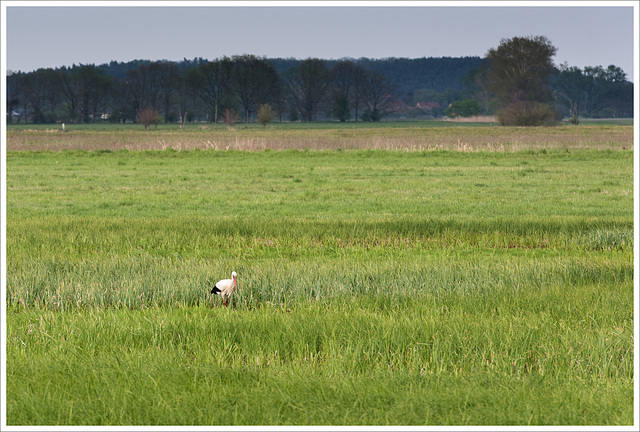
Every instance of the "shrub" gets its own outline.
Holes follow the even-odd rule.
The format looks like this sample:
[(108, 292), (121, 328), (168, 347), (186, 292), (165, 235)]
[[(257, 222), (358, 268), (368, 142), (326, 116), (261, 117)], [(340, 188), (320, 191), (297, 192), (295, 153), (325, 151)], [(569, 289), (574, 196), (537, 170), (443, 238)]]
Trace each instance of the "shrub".
[(363, 113), (361, 117), (362, 120), (366, 122), (376, 122), (381, 120), (382, 119), (382, 115), (379, 109), (375, 108), (371, 109), (367, 108)]
[(222, 118), (223, 116), (223, 121), (227, 126), (230, 130), (231, 129), (233, 128), (233, 124), (237, 122), (239, 118), (239, 116), (235, 109), (231, 108), (227, 108), (223, 111)]
[(267, 104), (264, 104), (259, 106), (258, 115), (257, 113), (257, 118), (260, 124), (261, 124), (266, 128), (267, 123), (271, 122), (273, 119), (273, 114), (271, 105)]
[(136, 120), (144, 126), (145, 130), (147, 130), (148, 126), (153, 123), (157, 130), (157, 124), (162, 120), (160, 116), (155, 108), (150, 107), (141, 110), (137, 113)]
[(445, 113), (448, 117), (452, 118), (459, 117), (468, 117), (475, 116), (479, 115), (482, 111), (482, 107), (473, 99), (465, 99), (467, 100), (455, 101), (446, 109)]
[(554, 124), (557, 118), (555, 110), (549, 105), (536, 102), (518, 101), (511, 104), (501, 110), (497, 113), (498, 119), (501, 125), (506, 126), (537, 126)]

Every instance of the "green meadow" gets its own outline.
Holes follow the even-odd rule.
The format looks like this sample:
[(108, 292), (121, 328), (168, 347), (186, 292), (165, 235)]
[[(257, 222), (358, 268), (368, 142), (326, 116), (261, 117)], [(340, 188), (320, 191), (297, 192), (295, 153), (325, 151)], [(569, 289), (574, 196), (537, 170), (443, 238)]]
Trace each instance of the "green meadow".
[[(176, 130), (58, 132), (9, 130), (7, 141), (7, 425), (633, 425), (634, 408), (633, 128), (608, 125), (529, 129), (478, 127), (357, 129), (354, 133), (333, 129), (189, 131), (192, 146), (159, 144), (153, 149), (133, 149), (119, 143), (125, 140), (153, 141)], [(237, 271), (239, 287), (227, 308), (208, 292), (216, 281)], [(197, 144), (235, 135), (243, 137), (235, 150)], [(264, 150), (253, 144), (270, 132), (289, 144)], [(69, 141), (75, 150), (47, 150), (47, 136)], [(365, 145), (376, 132), (394, 142), (409, 142), (406, 146)], [(438, 145), (440, 135), (455, 144), (455, 132), (460, 145)], [(318, 141), (305, 147), (304, 135)], [(88, 149), (75, 149), (84, 138)]]

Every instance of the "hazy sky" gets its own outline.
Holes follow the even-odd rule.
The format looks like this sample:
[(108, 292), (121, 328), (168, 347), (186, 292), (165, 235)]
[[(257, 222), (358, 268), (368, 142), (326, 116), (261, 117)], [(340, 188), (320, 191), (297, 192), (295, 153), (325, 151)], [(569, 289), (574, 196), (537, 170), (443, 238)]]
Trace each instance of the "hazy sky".
[(407, 7), (391, 3), (379, 7), (371, 3), (353, 3), (348, 7), (335, 1), (331, 6), (313, 7), (287, 2), (282, 6), (219, 7), (212, 3), (181, 3), (171, 7), (158, 7), (151, 3), (114, 2), (115, 6), (97, 7), (87, 3), (67, 2), (65, 6), (47, 7), (42, 5), (25, 7), (22, 2), (3, 2), (6, 12), (6, 68), (10, 70), (31, 71), (38, 68), (139, 59), (162, 60), (179, 60), (197, 57), (211, 59), (245, 53), (268, 57), (321, 58), (449, 57), (484, 56), (489, 49), (499, 46), (500, 39), (531, 35), (546, 35), (558, 50), (554, 61), (580, 67), (613, 64), (622, 68), (630, 80), (634, 79), (634, 2), (618, 2), (611, 6), (601, 3), (543, 2), (521, 7), (516, 3), (440, 3), (434, 7), (431, 2), (413, 3)]

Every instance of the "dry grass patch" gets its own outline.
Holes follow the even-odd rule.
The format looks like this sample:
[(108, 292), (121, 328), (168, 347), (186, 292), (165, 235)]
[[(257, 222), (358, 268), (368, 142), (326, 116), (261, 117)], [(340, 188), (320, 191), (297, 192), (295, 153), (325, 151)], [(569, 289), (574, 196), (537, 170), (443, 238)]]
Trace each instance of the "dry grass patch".
[(7, 150), (27, 151), (96, 150), (163, 150), (167, 149), (182, 150), (202, 149), (258, 151), (268, 149), (276, 150), (297, 149), (321, 150), (342, 149), (375, 149), (417, 151), (428, 150), (479, 151), (500, 151), (509, 152), (530, 149), (570, 149), (633, 150), (633, 126), (599, 126), (561, 126), (548, 128), (482, 127), (453, 126), (449, 127), (424, 127), (300, 129), (273, 128), (228, 130), (219, 128), (179, 130), (163, 129), (157, 131), (125, 130), (102, 131), (82, 130), (53, 134), (47, 131), (27, 130), (12, 130), (7, 132)]

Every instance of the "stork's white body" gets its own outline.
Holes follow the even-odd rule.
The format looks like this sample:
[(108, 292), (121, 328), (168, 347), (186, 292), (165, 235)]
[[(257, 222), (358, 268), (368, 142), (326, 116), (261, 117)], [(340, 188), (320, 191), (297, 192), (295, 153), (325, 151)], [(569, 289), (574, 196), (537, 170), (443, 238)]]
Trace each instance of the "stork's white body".
[(231, 279), (224, 279), (217, 282), (214, 287), (211, 291), (211, 294), (216, 294), (221, 295), (224, 299), (223, 305), (226, 306), (229, 297), (237, 288), (237, 279), (236, 281), (237, 274), (233, 270)]

